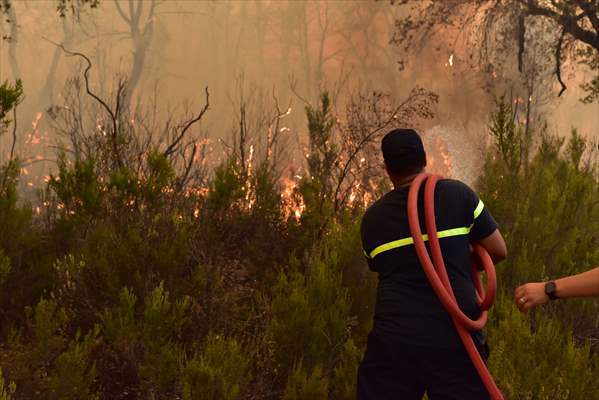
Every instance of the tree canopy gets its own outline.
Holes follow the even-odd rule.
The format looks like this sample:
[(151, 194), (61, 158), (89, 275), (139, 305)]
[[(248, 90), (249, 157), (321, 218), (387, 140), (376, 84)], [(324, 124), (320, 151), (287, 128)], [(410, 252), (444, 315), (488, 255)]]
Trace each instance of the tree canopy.
[[(599, 0), (460, 0), (424, 2), (417, 0), (391, 0), (392, 4), (401, 5), (411, 8), (407, 15), (396, 20), (396, 28), (392, 41), (407, 51), (418, 51), (430, 39), (442, 33), (453, 40), (452, 47), (463, 45), (467, 50), (467, 57), (472, 64), (489, 72), (498, 71), (512, 63), (517, 65), (518, 71), (523, 72), (529, 62), (541, 63), (545, 72), (549, 71), (561, 85), (559, 96), (567, 89), (566, 81), (562, 76), (562, 68), (568, 63), (585, 65), (593, 72), (594, 77), (580, 84), (586, 95), (581, 101), (592, 102), (599, 99)], [(527, 58), (527, 52), (534, 54)]]

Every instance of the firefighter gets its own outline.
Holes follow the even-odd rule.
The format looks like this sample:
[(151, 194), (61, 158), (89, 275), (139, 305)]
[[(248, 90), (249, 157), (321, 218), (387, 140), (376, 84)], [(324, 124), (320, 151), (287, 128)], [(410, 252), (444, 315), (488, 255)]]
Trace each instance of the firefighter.
[[(421, 400), (426, 392), (430, 400), (448, 400), (489, 399), (488, 394), (465, 350), (450, 317), (433, 291), (422, 269), (415, 252), (407, 218), (407, 200), (410, 183), (426, 167), (426, 155), (420, 136), (413, 129), (394, 129), (383, 138), (381, 148), (386, 169), (394, 188), (371, 205), (364, 214), (361, 226), (362, 245), (369, 268), (379, 275), (373, 326), (368, 338), (366, 353), (358, 369), (357, 394), (358, 400)], [(438, 182), (435, 193), (437, 228), (448, 274), (459, 306), (470, 319), (477, 319), (480, 314), (471, 275), (471, 243), (478, 242), (487, 250), (496, 264), (507, 256), (505, 243), (490, 212), (471, 188), (457, 180), (443, 179)], [(488, 349), (482, 332), (473, 332), (472, 337), (483, 359), (488, 358)], [(421, 191), (419, 209), (423, 210)], [(420, 220), (425, 221), (421, 212)]]

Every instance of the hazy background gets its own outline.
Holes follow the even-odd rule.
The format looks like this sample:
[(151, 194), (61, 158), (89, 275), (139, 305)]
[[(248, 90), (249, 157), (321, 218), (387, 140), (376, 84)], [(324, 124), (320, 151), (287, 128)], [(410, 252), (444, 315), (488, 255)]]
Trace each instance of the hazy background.
[[(92, 90), (108, 98), (119, 77), (127, 77), (134, 89), (132, 105), (149, 106), (155, 99), (159, 118), (196, 111), (204, 104), (204, 87), (209, 87), (211, 108), (200, 129), (213, 141), (212, 149), (217, 156), (222, 149), (217, 139), (227, 139), (236, 126), (237, 107), (242, 96), (250, 102), (256, 115), (278, 103), (280, 108), (291, 110), (283, 124), (289, 148), (290, 163), (297, 163), (306, 133), (304, 110), (305, 103), (314, 103), (321, 89), (329, 89), (339, 109), (348, 95), (359, 90), (379, 90), (390, 94), (395, 101), (401, 101), (413, 87), (419, 85), (440, 94), (436, 117), (420, 126), (428, 146), (449, 152), (452, 168), (443, 172), (472, 181), (486, 138), (486, 120), (493, 98), (500, 90), (482, 90), (480, 73), (471, 69), (461, 58), (463, 51), (454, 41), (423, 43), (421, 54), (408, 56), (390, 42), (396, 17), (406, 10), (385, 1), (157, 1), (145, 0), (139, 10), (136, 2), (118, 1), (103, 0), (97, 9), (82, 8), (79, 14), (60, 18), (51, 0), (14, 0), (11, 16), (15, 26), (2, 22), (2, 33), (14, 39), (0, 41), (0, 81), (23, 79), (26, 99), (18, 110), (18, 150), (22, 158), (50, 160), (32, 164), (27, 171), (31, 186), (51, 170), (56, 151), (53, 147), (59, 140), (50, 128), (45, 111), (49, 106), (62, 104), (66, 79), (83, 74), (81, 59), (67, 55), (53, 43), (62, 44), (66, 49), (86, 54), (93, 64), (90, 76)], [(550, 129), (566, 135), (573, 126), (587, 137), (599, 134), (599, 104), (585, 105), (577, 100), (582, 96), (577, 84), (583, 81), (587, 72), (580, 67), (569, 65), (566, 73), (568, 89), (561, 99), (554, 92), (542, 106), (548, 113)], [(7, 153), (8, 134), (0, 142), (0, 151)]]

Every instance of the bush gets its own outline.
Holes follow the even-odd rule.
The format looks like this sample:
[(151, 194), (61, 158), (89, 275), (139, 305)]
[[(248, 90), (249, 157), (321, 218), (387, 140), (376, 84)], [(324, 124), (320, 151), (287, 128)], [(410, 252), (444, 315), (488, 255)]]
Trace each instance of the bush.
[(179, 367), (184, 357), (184, 352), (180, 345), (176, 343), (182, 327), (185, 322), (188, 305), (187, 299), (179, 300), (173, 303), (169, 298), (169, 292), (165, 291), (163, 281), (146, 297), (143, 318), (142, 339), (145, 350), (145, 356), (139, 367), (141, 377), (146, 381), (145, 385), (151, 393), (166, 393), (173, 390), (179, 373)]
[(495, 306), (495, 320), (489, 331), (489, 340), (492, 350), (489, 366), (496, 381), (507, 398), (517, 400), (537, 399), (542, 400), (599, 399), (599, 382), (596, 377), (595, 365), (599, 359), (591, 354), (589, 344), (579, 345), (574, 339), (571, 332), (558, 321), (537, 313), (530, 318), (519, 313), (511, 301), (511, 296), (504, 294)]
[(104, 330), (104, 334), (108, 341), (112, 343), (118, 344), (122, 342), (129, 343), (134, 341), (137, 334), (137, 326), (135, 316), (135, 307), (137, 298), (133, 292), (127, 288), (123, 288), (119, 297), (119, 301), (116, 306), (104, 312), (100, 318), (102, 322)]
[(318, 365), (313, 369), (312, 373), (308, 376), (303, 367), (300, 361), (293, 369), (290, 374), (287, 381), (287, 385), (283, 396), (283, 400), (328, 400), (328, 383), (323, 374), (322, 368)]
[(520, 315), (511, 300), (514, 287), (525, 282), (546, 280), (576, 273), (599, 263), (599, 251), (596, 234), (599, 229), (599, 186), (597, 182), (595, 154), (585, 140), (575, 130), (566, 138), (549, 134), (545, 126), (528, 126), (529, 137), (524, 137), (525, 127), (515, 122), (510, 104), (500, 99), (497, 109), (492, 115), (490, 128), (495, 146), (490, 150), (478, 183), (481, 197), (496, 219), (508, 245), (509, 258), (498, 266), (499, 301), (492, 310), (489, 328), (489, 340), (492, 350), (490, 365), (500, 386), (509, 399), (584, 399), (599, 398), (599, 388), (595, 379), (597, 360), (590, 348), (590, 340), (599, 330), (599, 320), (588, 317), (599, 312), (599, 303), (593, 300), (561, 301), (541, 307), (529, 316)]
[(35, 353), (40, 361), (49, 360), (53, 354), (61, 350), (65, 340), (64, 335), (64, 330), (68, 321), (65, 310), (61, 308), (52, 300), (41, 299), (35, 309), (35, 314), (34, 331), (36, 342), (36, 348)]
[(359, 364), (362, 359), (362, 351), (356, 347), (353, 340), (350, 339), (344, 343), (341, 353), (340, 359), (334, 370), (334, 378), (332, 382), (332, 394), (336, 400), (354, 400), (356, 395), (357, 373)]
[(2, 370), (0, 367), (0, 400), (11, 400), (13, 399), (12, 395), (16, 392), (16, 386), (14, 382), (11, 382), (7, 384), (2, 374)]
[[(348, 399), (355, 397), (356, 372), (372, 321), (377, 276), (367, 271), (361, 251), (359, 224), (361, 203), (333, 193), (344, 168), (337, 163), (349, 154), (334, 134), (340, 129), (327, 95), (323, 95), (316, 107), (308, 107), (309, 154), (305, 176), (294, 193), (285, 192), (306, 208), (298, 221), (285, 215), (274, 157), (248, 161), (236, 147), (208, 181), (196, 169), (192, 186), (179, 168), (190, 159), (193, 142), (177, 145), (183, 153), (168, 155), (136, 132), (138, 126), (123, 116), (118, 138), (73, 131), (82, 151), (59, 158), (58, 170), (46, 189), (39, 215), (16, 195), (20, 166), (16, 159), (0, 166), (0, 324), (7, 340), (0, 344), (0, 361), (7, 375), (19, 384), (19, 392), (0, 377), (0, 396), (64, 398), (180, 398), (200, 400), (281, 397), (289, 400)], [(490, 320), (491, 367), (505, 393), (516, 399), (584, 399), (597, 397), (595, 350), (585, 338), (597, 336), (599, 304), (593, 300), (554, 302), (529, 317), (518, 315), (508, 298), (516, 283), (570, 274), (599, 262), (599, 187), (590, 144), (574, 131), (568, 141), (548, 134), (542, 128), (529, 130), (514, 121), (510, 104), (503, 102), (492, 117), (491, 132), (494, 140), (479, 183), (480, 194), (497, 219), (510, 247), (510, 258), (499, 267), (499, 300)]]
[(78, 331), (66, 350), (57, 358), (50, 381), (51, 395), (51, 399), (69, 399), (94, 400), (100, 397), (91, 389), (96, 377), (96, 368), (94, 363), (90, 363), (90, 355), (100, 330), (99, 326), (95, 326), (82, 340)]
[(349, 317), (350, 302), (347, 289), (342, 287), (337, 254), (332, 248), (333, 244), (327, 243), (315, 250), (309, 261), (306, 275), (293, 271), (281, 274), (279, 281), (274, 291), (275, 295), (272, 301), (272, 320), (270, 329), (275, 345), (275, 354), (283, 373), (289, 372), (301, 359), (307, 368), (313, 368), (318, 364), (331, 367), (345, 339)]
[(0, 287), (3, 285), (11, 271), (11, 261), (9, 257), (5, 255), (3, 250), (1, 248), (0, 251)]
[(196, 353), (191, 359), (186, 360), (181, 372), (180, 384), (184, 400), (234, 400), (239, 398), (241, 386), (251, 378), (248, 373), (251, 359), (243, 352), (241, 347), (234, 339), (230, 339), (211, 333), (208, 337), (202, 352)]

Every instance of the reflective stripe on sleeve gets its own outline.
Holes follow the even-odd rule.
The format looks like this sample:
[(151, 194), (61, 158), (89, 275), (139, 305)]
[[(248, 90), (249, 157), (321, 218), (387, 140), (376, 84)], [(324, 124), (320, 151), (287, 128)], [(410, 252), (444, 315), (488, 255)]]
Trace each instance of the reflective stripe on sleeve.
[(481, 201), (483, 200), (479, 200), (478, 204), (474, 211), (474, 219), (477, 219), (480, 215), (482, 212), (484, 208), (484, 203)]

